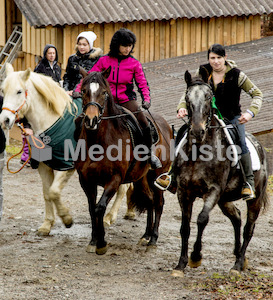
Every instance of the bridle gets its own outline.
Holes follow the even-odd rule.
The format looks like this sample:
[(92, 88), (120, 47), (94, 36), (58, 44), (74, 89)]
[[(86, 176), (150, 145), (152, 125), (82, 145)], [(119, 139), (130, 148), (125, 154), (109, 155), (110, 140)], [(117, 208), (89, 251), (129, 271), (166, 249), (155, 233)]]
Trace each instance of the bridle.
[(106, 91), (105, 94), (103, 106), (97, 102), (93, 101), (89, 102), (83, 107), (83, 112), (82, 114), (85, 118), (86, 116), (86, 111), (89, 106), (94, 106), (99, 110), (99, 114), (96, 118), (92, 125), (94, 126), (100, 124), (101, 120), (102, 122), (102, 117), (104, 113), (105, 107), (105, 105), (109, 98), (109, 95)]
[(2, 107), (2, 110), (6, 110), (11, 112), (11, 113), (15, 114), (16, 120), (17, 121), (19, 121), (19, 112), (23, 107), (25, 104), (27, 100), (28, 92), (28, 90), (25, 90), (25, 97), (22, 104), (15, 110), (13, 110), (7, 107)]

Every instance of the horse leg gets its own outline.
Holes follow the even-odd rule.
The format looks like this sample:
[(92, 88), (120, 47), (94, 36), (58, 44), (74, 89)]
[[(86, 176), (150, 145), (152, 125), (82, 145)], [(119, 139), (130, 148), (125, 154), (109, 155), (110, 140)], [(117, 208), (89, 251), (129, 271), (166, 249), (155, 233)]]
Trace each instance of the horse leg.
[[(79, 176), (79, 180), (82, 188), (86, 195), (88, 200), (89, 213), (90, 215), (92, 228), (91, 235), (91, 239), (86, 249), (86, 252), (91, 253), (95, 253), (97, 241), (97, 227), (95, 210), (96, 206), (97, 190), (97, 185), (94, 183), (92, 186), (89, 181), (85, 179), (81, 172), (78, 172)], [(91, 182), (93, 182), (92, 179)]]
[(190, 224), (192, 213), (192, 208), (194, 199), (187, 197), (187, 199), (183, 199), (182, 193), (178, 190), (178, 197), (180, 205), (182, 212), (182, 218), (180, 230), (181, 240), (182, 241), (181, 252), (180, 258), (178, 264), (175, 268), (172, 273), (172, 276), (177, 277), (183, 277), (184, 275), (184, 270), (188, 263), (188, 242), (190, 234)]
[(162, 191), (158, 189), (153, 189), (154, 191), (154, 206), (155, 218), (154, 223), (152, 227), (151, 237), (149, 243), (148, 242), (148, 247), (155, 247), (158, 239), (159, 233), (159, 227), (161, 216), (163, 211), (164, 201), (163, 191)]
[(64, 171), (56, 171), (52, 185), (50, 187), (49, 192), (49, 196), (50, 198), (54, 203), (56, 207), (57, 213), (62, 220), (64, 224), (68, 229), (72, 226), (73, 222), (72, 216), (70, 215), (69, 210), (67, 207), (65, 207), (61, 201), (61, 192), (64, 187), (73, 174), (75, 170), (76, 169), (70, 169), (72, 170)]
[(132, 182), (129, 186), (129, 187), (127, 191), (127, 211), (124, 217), (126, 219), (131, 220), (135, 220), (135, 216), (136, 216), (135, 212), (135, 208), (133, 202), (132, 204), (131, 198), (133, 191), (133, 186)]
[(230, 220), (232, 224), (234, 229), (235, 242), (234, 251), (234, 255), (237, 257), (235, 258), (239, 258), (240, 253), (241, 249), (241, 214), (239, 209), (231, 202), (219, 202), (218, 204), (224, 215), (228, 217)]
[(200, 214), (198, 216), (197, 222), (198, 230), (197, 237), (196, 241), (194, 245), (194, 249), (191, 254), (191, 256), (189, 260), (189, 266), (192, 268), (196, 268), (200, 266), (201, 265), (202, 257), (201, 251), (202, 249), (202, 235), (205, 228), (208, 223), (209, 219), (209, 214), (211, 210), (212, 210), (216, 203), (219, 198), (219, 194), (218, 189), (214, 188), (212, 190), (209, 194), (207, 194), (203, 197), (204, 201), (204, 205), (202, 210)]
[(131, 184), (121, 184), (119, 188), (117, 193), (113, 204), (110, 210), (106, 215), (103, 220), (105, 228), (106, 227), (108, 227), (116, 221), (118, 212), (119, 209), (126, 192), (130, 185)]
[(96, 253), (100, 255), (102, 255), (106, 253), (108, 248), (107, 246), (107, 242), (105, 240), (105, 231), (103, 222), (103, 218), (106, 210), (107, 205), (116, 192), (120, 184), (120, 179), (113, 179), (109, 184), (104, 186), (104, 191), (95, 209), (97, 229), (97, 238)]
[(236, 258), (236, 261), (234, 265), (230, 271), (230, 275), (232, 276), (236, 276), (236, 277), (240, 275), (240, 272), (245, 270), (248, 264), (248, 262), (245, 256), (246, 250), (251, 239), (253, 235), (255, 226), (255, 223), (259, 215), (260, 210), (259, 201), (257, 198), (255, 201), (248, 201), (247, 203), (248, 207), (247, 220), (244, 228), (243, 237), (243, 242), (240, 253), (239, 254)]
[(38, 169), (39, 174), (41, 178), (43, 187), (43, 192), (45, 204), (45, 215), (43, 224), (42, 224), (38, 230), (38, 235), (42, 236), (46, 236), (50, 234), (51, 228), (54, 224), (55, 220), (54, 210), (53, 203), (50, 197), (49, 196), (49, 190), (52, 183), (54, 179), (54, 175), (53, 170), (44, 164), (40, 162)]

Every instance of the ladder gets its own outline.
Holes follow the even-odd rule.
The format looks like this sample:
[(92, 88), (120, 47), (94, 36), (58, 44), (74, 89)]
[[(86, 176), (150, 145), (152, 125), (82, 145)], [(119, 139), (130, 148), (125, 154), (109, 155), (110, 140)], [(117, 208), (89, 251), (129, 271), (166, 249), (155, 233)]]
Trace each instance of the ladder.
[(0, 81), (2, 80), (4, 76), (5, 64), (8, 63), (12, 63), (16, 57), (17, 53), (17, 51), (19, 51), (22, 44), (22, 29), (20, 26), (16, 26), (13, 31), (5, 45), (2, 49), (0, 53)]

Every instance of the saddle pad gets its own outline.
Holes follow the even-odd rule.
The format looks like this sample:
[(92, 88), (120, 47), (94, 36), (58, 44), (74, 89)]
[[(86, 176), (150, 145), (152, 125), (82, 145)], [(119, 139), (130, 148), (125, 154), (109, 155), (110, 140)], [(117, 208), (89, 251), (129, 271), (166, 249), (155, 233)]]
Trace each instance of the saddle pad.
[(82, 111), (82, 102), (81, 98), (76, 98), (78, 99), (73, 99), (73, 103), (76, 103), (77, 109), (73, 106), (71, 106), (73, 115), (70, 114), (66, 108), (64, 115), (57, 120), (53, 125), (40, 135), (42, 141), (46, 136), (49, 142), (46, 144), (52, 148), (52, 160), (42, 161), (51, 168), (55, 170), (61, 171), (65, 171), (74, 168), (74, 162), (70, 154), (68, 161), (64, 159), (64, 144), (65, 146), (64, 140), (69, 139), (72, 143), (75, 150), (76, 146), (76, 142), (74, 138), (75, 125), (74, 121), (76, 117), (75, 114), (79, 115)]
[(261, 166), (259, 156), (256, 149), (253, 144), (249, 139), (250, 138), (246, 137), (246, 142), (248, 149), (249, 149), (252, 163), (252, 167), (253, 171), (257, 171), (260, 170)]

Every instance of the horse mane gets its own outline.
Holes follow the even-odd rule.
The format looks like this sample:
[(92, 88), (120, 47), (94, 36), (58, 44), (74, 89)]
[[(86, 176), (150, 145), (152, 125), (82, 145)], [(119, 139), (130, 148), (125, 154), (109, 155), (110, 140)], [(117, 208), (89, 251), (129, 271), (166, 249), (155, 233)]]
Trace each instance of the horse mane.
[(33, 72), (32, 71), (29, 79), (30, 81), (36, 89), (38, 93), (42, 96), (47, 105), (49, 109), (56, 113), (60, 116), (63, 114), (63, 105), (62, 101), (63, 101), (68, 109), (69, 112), (72, 113), (71, 108), (72, 100), (69, 95), (65, 92), (65, 90), (58, 85), (51, 77), (40, 74)]

